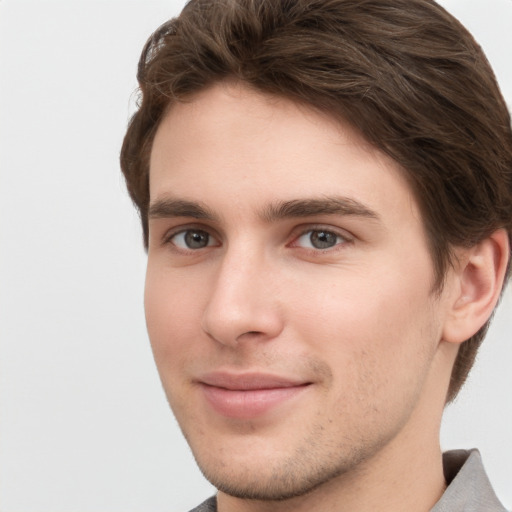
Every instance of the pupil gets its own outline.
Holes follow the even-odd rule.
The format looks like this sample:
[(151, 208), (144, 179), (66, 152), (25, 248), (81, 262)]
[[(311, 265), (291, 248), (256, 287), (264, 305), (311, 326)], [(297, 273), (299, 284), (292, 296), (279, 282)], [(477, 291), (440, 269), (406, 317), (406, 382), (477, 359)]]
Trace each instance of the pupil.
[(186, 245), (190, 248), (194, 249), (206, 247), (208, 244), (209, 236), (206, 232), (202, 231), (190, 231), (186, 233), (185, 238)]
[(312, 244), (315, 248), (321, 249), (333, 247), (336, 243), (337, 237), (338, 236), (333, 233), (322, 231), (314, 231), (310, 236), (310, 240)]

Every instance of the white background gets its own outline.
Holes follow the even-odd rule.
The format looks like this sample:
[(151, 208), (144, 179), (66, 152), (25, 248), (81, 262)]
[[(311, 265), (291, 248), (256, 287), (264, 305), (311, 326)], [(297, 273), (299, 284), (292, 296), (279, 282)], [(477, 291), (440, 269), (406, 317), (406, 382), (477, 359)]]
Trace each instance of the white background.
[[(186, 511), (213, 492), (202, 479), (169, 412), (156, 374), (145, 331), (142, 298), (145, 260), (137, 217), (127, 196), (118, 165), (119, 148), (134, 101), (136, 63), (144, 41), (155, 28), (182, 8), (183, 1), (130, 0), (91, 1), (0, 0), (0, 512), (79, 512)], [(512, 508), (512, 295), (508, 291), (468, 385), (455, 405), (448, 409), (442, 434), (443, 448), (479, 446), (499, 497)], [(507, 101), (512, 105), (512, 0), (446, 0), (442, 3), (455, 13), (477, 37), (494, 66)]]

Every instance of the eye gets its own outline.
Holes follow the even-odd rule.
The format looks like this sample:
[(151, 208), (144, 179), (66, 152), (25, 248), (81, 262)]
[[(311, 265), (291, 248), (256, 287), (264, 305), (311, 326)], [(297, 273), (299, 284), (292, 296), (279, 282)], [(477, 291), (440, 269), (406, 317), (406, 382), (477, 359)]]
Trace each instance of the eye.
[(191, 250), (196, 250), (211, 246), (219, 245), (216, 239), (211, 236), (208, 232), (198, 229), (188, 229), (179, 232), (171, 236), (169, 240), (170, 242), (180, 249)]
[(304, 233), (299, 237), (297, 239), (294, 245), (305, 248), (321, 250), (329, 249), (346, 242), (346, 238), (334, 232), (322, 229), (313, 229), (315, 230), (310, 230)]

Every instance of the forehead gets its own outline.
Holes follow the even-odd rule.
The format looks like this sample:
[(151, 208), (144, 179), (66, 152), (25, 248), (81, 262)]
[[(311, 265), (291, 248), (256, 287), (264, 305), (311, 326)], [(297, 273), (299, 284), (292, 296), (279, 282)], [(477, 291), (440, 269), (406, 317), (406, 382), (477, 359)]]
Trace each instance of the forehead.
[(167, 195), (203, 201), (215, 207), (260, 208), (264, 202), (287, 201), (308, 196), (342, 195), (390, 212), (405, 212), (419, 218), (417, 205), (397, 163), (371, 145), (349, 125), (307, 106), (298, 104), (287, 99), (260, 93), (240, 84), (220, 83), (197, 94), (186, 102), (173, 104), (157, 130), (150, 159), (150, 193), (151, 204)]

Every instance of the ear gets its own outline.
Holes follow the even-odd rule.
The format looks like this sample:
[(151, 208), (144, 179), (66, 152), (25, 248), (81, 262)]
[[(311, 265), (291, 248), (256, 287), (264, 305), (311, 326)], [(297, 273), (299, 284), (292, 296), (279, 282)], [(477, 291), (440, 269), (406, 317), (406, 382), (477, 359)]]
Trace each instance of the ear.
[(489, 319), (498, 301), (503, 286), (510, 250), (507, 230), (499, 229), (473, 247), (460, 250), (457, 267), (454, 272), (452, 285), (453, 293), (449, 299), (449, 309), (443, 331), (443, 340), (452, 343), (462, 343), (475, 334)]

